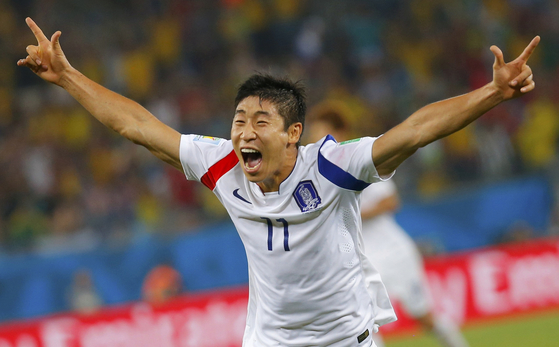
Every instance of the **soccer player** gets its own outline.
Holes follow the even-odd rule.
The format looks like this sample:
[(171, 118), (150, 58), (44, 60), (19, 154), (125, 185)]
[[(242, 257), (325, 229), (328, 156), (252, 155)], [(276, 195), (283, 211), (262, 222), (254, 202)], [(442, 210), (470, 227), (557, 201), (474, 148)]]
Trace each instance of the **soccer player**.
[(379, 138), (366, 137), (347, 144), (338, 144), (329, 136), (321, 143), (299, 146), (306, 108), (303, 91), (298, 84), (261, 75), (253, 76), (240, 86), (236, 98), (230, 140), (194, 135), (182, 135), (161, 122), (140, 105), (93, 82), (71, 66), (60, 47), (60, 31), (55, 32), (49, 40), (31, 18), (25, 20), (39, 43), (27, 47), (27, 57), (18, 61), (17, 65), (28, 67), (40, 77), (63, 88), (101, 122), (131, 141), (147, 148), (157, 157), (184, 172), (188, 179), (200, 181), (215, 193), (229, 213), (245, 246), (249, 267), (249, 305), (243, 347), (296, 346), (374, 346), (370, 333), (378, 326), (393, 321), (395, 316), (380, 278), (357, 246), (360, 233), (359, 194), (369, 183), (388, 179), (399, 165), (419, 148), (460, 129), (503, 101), (517, 97), (534, 89), (532, 73), (526, 63), (539, 41), (539, 37), (534, 38), (521, 55), (506, 65), (501, 52), (495, 45), (491, 48), (495, 56), (493, 82), (464, 95), (429, 105), (412, 114), (408, 119)]
[[(394, 215), (400, 205), (396, 187), (391, 179), (373, 184), (364, 189), (361, 194), (361, 211), (364, 254), (381, 276), (383, 282), (391, 299), (396, 299), (401, 303), (404, 310), (419, 323), (426, 330), (432, 332), (443, 346), (452, 347), (464, 347), (468, 345), (458, 328), (452, 321), (445, 319), (434, 314), (424, 271), (421, 255), (414, 242), (396, 221)], [(324, 136), (329, 134), (339, 141), (345, 141), (349, 139), (350, 127), (344, 110), (325, 104), (319, 104), (310, 113), (307, 137), (310, 142), (317, 142)], [(380, 347), (384, 345), (381, 335), (376, 333), (373, 337), (375, 343)]]

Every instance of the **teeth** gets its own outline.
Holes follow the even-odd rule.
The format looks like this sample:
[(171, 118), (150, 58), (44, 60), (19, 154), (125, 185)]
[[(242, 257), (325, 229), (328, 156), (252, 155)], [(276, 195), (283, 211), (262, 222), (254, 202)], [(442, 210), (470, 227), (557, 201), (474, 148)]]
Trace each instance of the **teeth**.
[(254, 169), (259, 167), (262, 164), (260, 163), (259, 163), (255, 166), (254, 167), (250, 167), (248, 163), (245, 163), (245, 168), (249, 170), (254, 170)]
[(259, 151), (253, 149), (249, 149), (245, 148), (246, 149), (241, 149), (241, 152), (244, 153), (259, 153)]

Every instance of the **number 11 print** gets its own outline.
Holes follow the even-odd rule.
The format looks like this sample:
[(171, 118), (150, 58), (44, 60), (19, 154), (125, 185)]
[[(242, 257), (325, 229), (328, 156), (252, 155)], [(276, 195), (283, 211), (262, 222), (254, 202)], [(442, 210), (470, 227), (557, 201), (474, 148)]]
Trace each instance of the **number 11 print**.
[[(286, 251), (290, 251), (289, 246), (289, 238), (288, 223), (284, 218), (280, 218), (275, 221), (280, 222), (283, 224), (284, 234), (284, 250)], [(272, 248), (273, 230), (274, 226), (273, 225), (272, 220), (266, 217), (261, 217), (261, 219), (265, 219), (267, 221), (268, 229), (268, 236), (267, 243), (269, 252), (270, 251), (272, 251), (273, 247)]]

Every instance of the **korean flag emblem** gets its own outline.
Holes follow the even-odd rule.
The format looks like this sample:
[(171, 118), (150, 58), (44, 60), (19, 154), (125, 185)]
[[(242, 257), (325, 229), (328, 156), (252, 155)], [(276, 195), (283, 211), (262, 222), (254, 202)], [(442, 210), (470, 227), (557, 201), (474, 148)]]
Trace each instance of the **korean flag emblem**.
[(309, 212), (315, 210), (321, 203), (321, 199), (316, 190), (314, 185), (311, 180), (306, 180), (299, 183), (293, 193), (293, 195), (298, 205), (302, 212)]

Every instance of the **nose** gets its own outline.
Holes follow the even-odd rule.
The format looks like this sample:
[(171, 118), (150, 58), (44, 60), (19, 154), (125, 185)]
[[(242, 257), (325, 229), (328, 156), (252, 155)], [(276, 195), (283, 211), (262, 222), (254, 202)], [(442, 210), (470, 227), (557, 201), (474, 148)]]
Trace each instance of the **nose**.
[(256, 137), (256, 133), (254, 128), (250, 122), (248, 123), (247, 123), (241, 133), (241, 136), (240, 136), (242, 140), (247, 141), (254, 140)]

